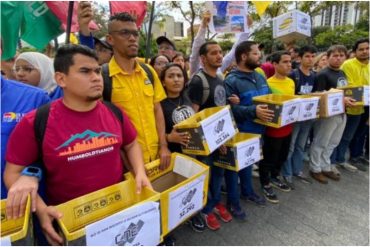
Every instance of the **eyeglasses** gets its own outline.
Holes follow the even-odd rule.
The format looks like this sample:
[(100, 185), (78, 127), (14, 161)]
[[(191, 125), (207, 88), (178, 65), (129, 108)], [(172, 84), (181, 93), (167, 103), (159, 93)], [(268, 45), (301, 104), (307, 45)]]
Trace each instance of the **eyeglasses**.
[(135, 30), (121, 29), (123, 30), (112, 31), (109, 33), (116, 33), (120, 36), (127, 39), (131, 37), (132, 34), (134, 36), (134, 38), (138, 38), (139, 36), (139, 31)]
[(33, 70), (37, 70), (36, 68), (32, 67), (23, 67), (19, 66), (14, 68), (13, 67), (13, 72), (16, 73), (18, 73), (22, 70), (27, 73), (31, 73)]

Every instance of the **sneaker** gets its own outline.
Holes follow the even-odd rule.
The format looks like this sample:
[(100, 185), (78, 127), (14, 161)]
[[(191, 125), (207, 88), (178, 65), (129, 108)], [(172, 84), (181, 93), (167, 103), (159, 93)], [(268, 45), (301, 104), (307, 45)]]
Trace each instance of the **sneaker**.
[(331, 165), (331, 171), (335, 173), (333, 174), (336, 174), (338, 176), (342, 175), (341, 174), (337, 168), (336, 165)]
[(216, 205), (214, 209), (215, 214), (218, 215), (221, 220), (226, 223), (231, 221), (232, 220), (232, 216), (231, 215), (225, 207), (225, 206), (220, 203)]
[(201, 213), (198, 213), (189, 220), (190, 221), (190, 225), (192, 229), (196, 232), (203, 232), (205, 229), (205, 223), (203, 219), (200, 214)]
[(363, 155), (364, 156), (360, 156), (359, 159), (362, 163), (368, 166), (369, 166), (369, 156)]
[(326, 177), (320, 172), (316, 173), (311, 171), (310, 172), (311, 177), (318, 181), (320, 183), (324, 184), (328, 184), (328, 181)]
[(214, 213), (210, 212), (212, 213), (204, 214), (202, 214), (202, 216), (204, 220), (207, 227), (212, 230), (215, 231), (219, 229), (220, 229), (221, 226)]
[(228, 205), (227, 208), (232, 215), (234, 219), (235, 218), (242, 221), (246, 221), (247, 219), (247, 215), (243, 209), (239, 206), (235, 207), (231, 205)]
[(274, 191), (273, 190), (271, 185), (267, 186), (264, 186), (262, 190), (265, 198), (266, 198), (266, 200), (272, 203), (279, 203), (279, 201)]
[(356, 172), (358, 169), (354, 166), (350, 164), (343, 162), (345, 163), (339, 163), (338, 166), (351, 172)]
[(322, 174), (328, 178), (329, 178), (335, 181), (339, 181), (340, 180), (340, 176), (336, 175), (333, 171), (327, 171), (329, 172), (325, 171), (322, 171)]
[(278, 178), (271, 178), (271, 183), (273, 187), (280, 190), (284, 192), (288, 192), (292, 189), (289, 186), (284, 183)]
[(308, 177), (303, 174), (303, 172), (299, 173), (298, 175), (294, 176), (301, 181), (303, 183), (308, 184), (312, 184), (312, 180)]
[(259, 206), (264, 206), (266, 205), (266, 201), (265, 198), (260, 196), (255, 193), (251, 194), (253, 195), (247, 196), (241, 195), (241, 199), (243, 200), (252, 202), (258, 205)]
[(290, 177), (284, 177), (283, 175), (283, 182), (288, 186), (292, 189), (290, 190), (294, 190), (295, 188), (294, 183), (293, 185), (292, 178)]
[(166, 235), (168, 236), (164, 237), (162, 244), (159, 245), (163, 246), (175, 246), (176, 239), (172, 236), (170, 235)]
[(362, 171), (367, 172), (368, 168), (368, 165), (363, 164), (361, 161), (356, 161), (358, 162), (354, 162), (351, 164), (359, 170)]

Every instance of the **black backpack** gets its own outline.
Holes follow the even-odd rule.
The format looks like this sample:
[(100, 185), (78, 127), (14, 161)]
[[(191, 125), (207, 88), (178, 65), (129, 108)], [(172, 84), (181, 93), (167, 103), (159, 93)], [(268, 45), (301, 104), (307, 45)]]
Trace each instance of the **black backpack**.
[[(102, 65), (102, 74), (104, 83), (103, 98), (106, 101), (111, 102), (112, 90), (112, 79), (109, 75), (109, 67), (107, 63)], [(139, 65), (143, 68), (147, 75), (153, 87), (154, 83), (154, 78), (152, 73), (148, 66), (144, 63), (139, 63)]]

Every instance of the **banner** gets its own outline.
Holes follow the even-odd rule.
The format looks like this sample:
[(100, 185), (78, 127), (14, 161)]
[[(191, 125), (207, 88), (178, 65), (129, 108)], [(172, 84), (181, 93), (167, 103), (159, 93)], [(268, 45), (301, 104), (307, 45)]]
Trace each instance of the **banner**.
[(211, 14), (211, 20), (209, 26), (210, 31), (213, 33), (232, 33), (249, 32), (247, 21), (247, 13), (248, 7), (247, 2), (243, 1), (211, 1), (206, 3), (206, 8)]
[(134, 1), (130, 2), (116, 1), (111, 1), (110, 4), (111, 11), (111, 15), (122, 12), (127, 12), (133, 15), (137, 18), (136, 23), (139, 29), (142, 24), (144, 20), (146, 14), (147, 8), (146, 1)]

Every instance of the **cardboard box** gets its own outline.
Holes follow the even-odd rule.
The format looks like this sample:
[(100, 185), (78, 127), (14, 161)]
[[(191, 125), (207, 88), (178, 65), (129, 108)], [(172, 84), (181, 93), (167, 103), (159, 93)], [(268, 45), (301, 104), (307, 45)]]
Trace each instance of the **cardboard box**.
[(312, 93), (309, 95), (315, 96), (319, 96), (320, 98), (319, 104), (320, 112), (320, 117), (325, 118), (344, 113), (343, 92), (343, 90), (335, 89), (330, 89), (329, 91)]
[(350, 97), (356, 100), (356, 101), (355, 105), (358, 106), (369, 105), (369, 86), (347, 86), (338, 88), (344, 91), (344, 97)]
[(28, 196), (25, 212), (23, 217), (16, 219), (8, 219), (6, 215), (6, 200), (1, 200), (1, 246), (28, 246), (35, 245), (33, 232), (33, 228), (31, 212), (30, 208), (31, 204), (30, 196)]
[(237, 133), (233, 138), (226, 143), (227, 151), (226, 155), (222, 155), (218, 150), (214, 161), (214, 165), (221, 167), (225, 169), (232, 170), (237, 172), (249, 166), (254, 164), (259, 161), (263, 158), (262, 151), (261, 135), (256, 134), (244, 133)]
[(268, 105), (269, 109), (274, 111), (274, 116), (271, 122), (266, 122), (259, 119), (255, 119), (254, 121), (260, 124), (272, 127), (277, 128), (293, 123), (297, 121), (299, 116), (300, 100), (297, 96), (287, 95), (283, 95), (270, 94), (266, 95), (253, 97), (253, 102), (255, 105), (264, 104)]
[(203, 155), (207, 156), (235, 135), (238, 131), (237, 127), (232, 114), (230, 106), (226, 106), (209, 108), (201, 111), (173, 127), (180, 132), (188, 132), (191, 137), (189, 144), (182, 147), (182, 152), (188, 154), (199, 155)]
[(319, 118), (320, 114), (319, 103), (320, 97), (318, 97), (302, 95), (303, 96), (299, 96), (300, 98), (300, 106), (298, 120), (296, 121), (305, 121), (307, 120)]
[(63, 213), (63, 217), (57, 221), (66, 245), (143, 245), (156, 245), (162, 241), (160, 234), (160, 219), (159, 200), (160, 194), (144, 187), (140, 194), (136, 194), (136, 185), (134, 179), (130, 179), (105, 188), (56, 206), (57, 210)]
[[(147, 174), (154, 187), (161, 191), (160, 196), (161, 210), (162, 236), (166, 235), (201, 209), (206, 204), (208, 191), (209, 167), (200, 162), (199, 161), (188, 156), (177, 153), (172, 153), (170, 166), (164, 170), (159, 169), (160, 162), (159, 160), (146, 164), (145, 167)], [(126, 173), (125, 177), (130, 179), (134, 176), (130, 173)]]
[(298, 10), (293, 10), (289, 12), (281, 15), (277, 17), (273, 18), (273, 38), (280, 40), (285, 43), (290, 43), (294, 41), (299, 39), (303, 39), (311, 36), (311, 19), (309, 15)]

